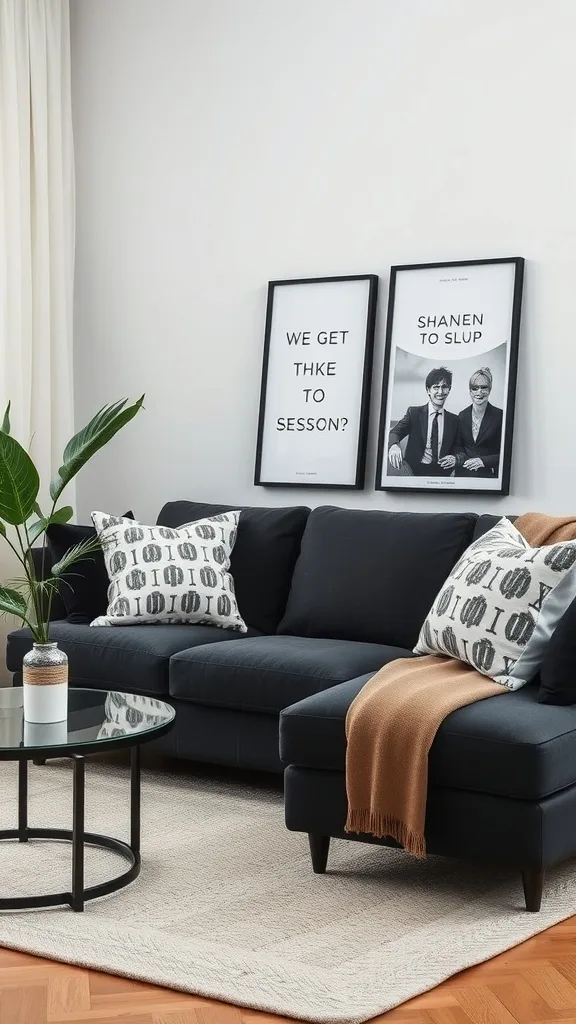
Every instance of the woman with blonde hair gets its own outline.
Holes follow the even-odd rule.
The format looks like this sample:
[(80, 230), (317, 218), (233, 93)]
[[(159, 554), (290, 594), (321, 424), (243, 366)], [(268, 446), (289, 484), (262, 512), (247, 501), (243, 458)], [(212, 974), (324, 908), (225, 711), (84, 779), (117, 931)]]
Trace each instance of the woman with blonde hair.
[(473, 373), (469, 382), (471, 405), (458, 413), (459, 427), (459, 445), (460, 451), (457, 457), (456, 476), (468, 478), (486, 478), (498, 476), (502, 434), (503, 412), (489, 402), (493, 381), (491, 370), (487, 367), (483, 367)]

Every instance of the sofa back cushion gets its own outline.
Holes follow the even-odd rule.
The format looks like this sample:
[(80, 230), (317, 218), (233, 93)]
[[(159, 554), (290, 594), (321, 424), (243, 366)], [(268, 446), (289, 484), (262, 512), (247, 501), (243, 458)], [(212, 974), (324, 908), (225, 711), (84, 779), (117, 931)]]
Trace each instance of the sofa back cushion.
[[(478, 516), (473, 532), (472, 541), (475, 541), (492, 529), (500, 522), (504, 513), (502, 515), (484, 514)], [(517, 517), (512, 515), (506, 515), (506, 518), (513, 523)]]
[(160, 526), (177, 527), (189, 522), (236, 509), (241, 509), (236, 542), (232, 551), (230, 570), (233, 577), (236, 597), (240, 614), (247, 625), (267, 634), (274, 634), (285, 610), (295, 563), (299, 552), (302, 535), (310, 509), (305, 507), (265, 508), (229, 504), (209, 504), (182, 500), (168, 503), (161, 510), (157, 522)]
[(286, 612), (278, 631), (285, 634), (356, 640), (412, 648), (439, 589), (471, 539), (477, 516), (468, 513), (440, 514), (350, 510), (325, 506), (313, 510), (308, 519), (302, 542), (301, 554), (296, 565)]
[(540, 688), (538, 696), (538, 703), (554, 705), (576, 705), (576, 598), (569, 606), (551, 636), (540, 669)]

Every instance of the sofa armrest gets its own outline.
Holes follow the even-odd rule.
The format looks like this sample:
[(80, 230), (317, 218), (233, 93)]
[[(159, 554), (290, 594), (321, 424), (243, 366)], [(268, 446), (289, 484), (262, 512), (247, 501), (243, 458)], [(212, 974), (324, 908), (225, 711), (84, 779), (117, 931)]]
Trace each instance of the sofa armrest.
[(279, 719), (279, 745), (280, 759), (285, 766), (294, 764), (333, 770), (342, 770), (346, 752), (345, 721), (349, 706), (363, 687), (375, 673), (369, 672), (313, 694), (282, 710)]
[[(30, 552), (36, 575), (38, 580), (43, 580), (49, 577), (52, 564), (52, 560), (48, 548), (45, 551), (44, 563), (43, 565), (42, 553), (43, 549), (40, 547), (34, 547)], [(59, 593), (55, 593), (52, 599), (52, 603), (50, 613), (50, 621), (67, 619), (67, 612), (65, 606)], [(45, 599), (44, 595), (42, 604), (44, 609)]]

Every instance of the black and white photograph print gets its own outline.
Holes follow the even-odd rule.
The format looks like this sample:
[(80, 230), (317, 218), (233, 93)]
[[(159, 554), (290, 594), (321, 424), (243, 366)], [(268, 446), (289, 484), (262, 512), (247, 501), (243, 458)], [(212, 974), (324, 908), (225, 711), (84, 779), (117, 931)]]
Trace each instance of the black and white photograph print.
[(376, 489), (397, 490), (509, 493), (510, 471), (522, 285), (523, 259), (515, 258), (391, 268)]

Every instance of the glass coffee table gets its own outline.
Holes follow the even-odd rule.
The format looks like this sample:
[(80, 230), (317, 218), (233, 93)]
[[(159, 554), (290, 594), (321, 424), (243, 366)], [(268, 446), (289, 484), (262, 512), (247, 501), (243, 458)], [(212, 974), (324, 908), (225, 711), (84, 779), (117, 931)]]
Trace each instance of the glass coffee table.
[[(113, 893), (132, 882), (140, 873), (141, 861), (140, 847), (141, 813), (140, 745), (169, 731), (176, 716), (173, 707), (160, 700), (135, 694), (70, 687), (68, 695), (68, 716), (66, 721), (47, 725), (25, 722), (23, 715), (23, 688), (0, 688), (0, 761), (18, 761), (18, 828), (0, 830), (0, 840), (17, 840), (22, 843), (36, 839), (69, 841), (72, 845), (71, 891), (12, 898), (0, 898), (0, 911), (43, 908), (68, 904), (75, 911), (82, 911), (86, 901)], [(85, 832), (85, 755), (129, 747), (131, 760), (130, 783), (130, 843), (109, 836)], [(73, 812), (72, 829), (38, 828), (28, 826), (28, 760), (40, 761), (55, 757), (71, 758), (73, 765)], [(106, 882), (88, 887), (84, 886), (84, 849), (86, 844), (113, 851), (129, 862), (128, 869)]]

